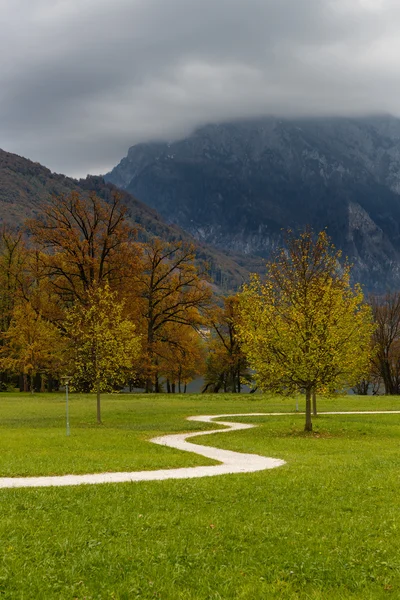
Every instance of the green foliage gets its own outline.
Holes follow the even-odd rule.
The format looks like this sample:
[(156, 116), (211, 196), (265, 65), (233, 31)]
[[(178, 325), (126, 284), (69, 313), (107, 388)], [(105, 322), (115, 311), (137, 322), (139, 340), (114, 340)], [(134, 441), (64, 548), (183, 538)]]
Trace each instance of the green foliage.
[(71, 341), (71, 351), (72, 387), (76, 390), (103, 392), (112, 391), (125, 384), (131, 374), (133, 363), (140, 353), (140, 339), (136, 332), (135, 325), (123, 316), (124, 303), (118, 302), (116, 295), (107, 284), (101, 287), (96, 285), (87, 292), (86, 304), (77, 304), (66, 313), (65, 330)]
[[(340, 256), (329, 242), (325, 232), (321, 232), (314, 243), (312, 232), (305, 232), (297, 239), (290, 237), (288, 241), (288, 250), (283, 250), (268, 264), (265, 282), (255, 275), (249, 285), (245, 286), (240, 297), (241, 321), (238, 332), (251, 367), (255, 370), (257, 383), (264, 390), (268, 389), (284, 394), (293, 393), (305, 388), (308, 402), (312, 392), (329, 393), (354, 385), (369, 371), (371, 355), (371, 339), (374, 328), (370, 308), (364, 301), (360, 286), (350, 287), (350, 270), (347, 265), (339, 271), (338, 260)], [(307, 410), (306, 428), (311, 428), (310, 415)]]

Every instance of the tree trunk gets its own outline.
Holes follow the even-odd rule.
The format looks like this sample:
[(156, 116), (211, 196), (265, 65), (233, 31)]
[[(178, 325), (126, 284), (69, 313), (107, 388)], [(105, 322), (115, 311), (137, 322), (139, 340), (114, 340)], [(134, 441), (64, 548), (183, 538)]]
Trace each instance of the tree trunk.
[(230, 371), (230, 378), (232, 382), (232, 393), (236, 393), (237, 392), (236, 383), (236, 371), (234, 367), (232, 367)]
[(176, 385), (174, 381), (171, 386), (172, 392), (173, 393), (175, 394), (176, 389)]
[(314, 388), (313, 387), (312, 394), (312, 404), (313, 416), (317, 416), (317, 407), (316, 396), (316, 392)]
[(381, 373), (384, 384), (385, 390), (385, 395), (392, 395), (394, 394), (392, 378), (390, 365), (387, 359), (386, 358), (382, 360), (381, 361)]
[(311, 400), (312, 390), (311, 386), (310, 386), (306, 388), (306, 419), (304, 431), (309, 432), (313, 431), (312, 430), (312, 426), (311, 405)]
[(187, 384), (185, 381), (184, 388), (184, 392), (186, 395), (187, 389)]
[(167, 393), (170, 394), (171, 392), (171, 387), (169, 379), (166, 380), (167, 388)]
[(147, 346), (148, 358), (149, 362), (147, 375), (146, 380), (145, 392), (149, 393), (153, 392), (153, 378), (154, 356), (153, 348), (154, 340), (153, 322), (152, 311), (152, 307), (149, 306), (149, 318), (147, 330)]
[(46, 388), (46, 376), (43, 374), (40, 375), (41, 379), (40, 392), (43, 393), (45, 392)]
[(98, 380), (96, 384), (97, 404), (97, 423), (100, 424), (101, 424), (101, 410), (100, 391), (100, 381)]

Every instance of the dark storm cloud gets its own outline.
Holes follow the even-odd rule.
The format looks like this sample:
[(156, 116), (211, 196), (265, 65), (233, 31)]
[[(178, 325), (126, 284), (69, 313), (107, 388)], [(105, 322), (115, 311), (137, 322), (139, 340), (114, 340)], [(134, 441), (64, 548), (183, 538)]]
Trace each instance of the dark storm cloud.
[(144, 140), (178, 137), (203, 122), (271, 113), (283, 115), (360, 114), (379, 111), (399, 114), (400, 7), (397, 0), (12, 0), (0, 0), (3, 19), (0, 43), (0, 147), (27, 156), (61, 172), (80, 175), (89, 172), (104, 172), (118, 162), (131, 144)]

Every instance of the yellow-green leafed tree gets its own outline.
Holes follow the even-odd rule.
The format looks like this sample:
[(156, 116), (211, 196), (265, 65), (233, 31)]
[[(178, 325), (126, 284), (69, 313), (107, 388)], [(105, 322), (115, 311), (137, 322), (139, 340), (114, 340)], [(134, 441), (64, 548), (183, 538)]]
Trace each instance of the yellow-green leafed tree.
[(65, 342), (59, 331), (53, 324), (46, 320), (36, 311), (28, 301), (16, 305), (12, 313), (10, 325), (4, 336), (4, 344), (1, 349), (1, 368), (16, 373), (24, 373), (24, 388), (27, 392), (29, 387), (33, 393), (35, 376), (40, 373), (42, 377), (42, 388), (46, 374), (58, 374), (64, 361), (66, 347)]
[(368, 372), (371, 356), (371, 337), (374, 329), (370, 307), (366, 304), (359, 286), (350, 287), (350, 266), (339, 267), (340, 252), (336, 251), (325, 232), (319, 233), (316, 239), (311, 231), (307, 230), (296, 239), (289, 231), (286, 243), (286, 248), (280, 251), (268, 262), (265, 281), (261, 282), (259, 276), (253, 276), (250, 284), (245, 286), (240, 296), (240, 308), (241, 320), (238, 327), (238, 335), (251, 368), (255, 370), (257, 382), (261, 389), (273, 391), (284, 394), (305, 390), (306, 396), (306, 431), (312, 431), (311, 400), (314, 393), (328, 393), (353, 385)]
[(71, 383), (74, 389), (97, 393), (97, 422), (101, 424), (101, 411), (100, 396), (101, 392), (112, 391), (125, 384), (131, 375), (133, 362), (139, 356), (141, 345), (135, 326), (131, 321), (125, 318), (123, 313), (124, 305), (117, 300), (116, 293), (111, 291), (110, 287), (106, 284), (88, 289), (85, 304), (78, 303), (67, 312), (65, 326), (67, 334), (71, 341), (72, 354), (71, 359), (72, 378)]

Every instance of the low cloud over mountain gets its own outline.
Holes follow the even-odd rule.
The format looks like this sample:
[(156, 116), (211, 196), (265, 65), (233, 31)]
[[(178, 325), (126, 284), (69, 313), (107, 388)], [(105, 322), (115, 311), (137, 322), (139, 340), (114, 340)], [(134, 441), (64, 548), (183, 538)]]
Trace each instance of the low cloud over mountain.
[(204, 242), (248, 256), (254, 254), (267, 257), (275, 246), (282, 243), (282, 229), (301, 229), (310, 224), (316, 231), (327, 228), (335, 243), (354, 264), (354, 279), (377, 291), (400, 287), (400, 120), (388, 117), (357, 119), (308, 119), (286, 120), (271, 118), (206, 126), (181, 141), (169, 144), (141, 144), (133, 146), (126, 157), (106, 178), (126, 189), (157, 210), (171, 223), (176, 223)]
[(0, 138), (2, 147), (41, 162), (53, 169), (76, 176), (107, 171), (125, 153), (128, 145), (142, 141), (183, 137), (200, 124), (259, 115), (274, 114), (280, 116), (353, 115), (381, 112), (399, 114), (400, 80), (398, 66), (400, 51), (400, 4), (396, 0), (49, 0), (0, 0), (2, 12), (2, 35), (0, 41)]

